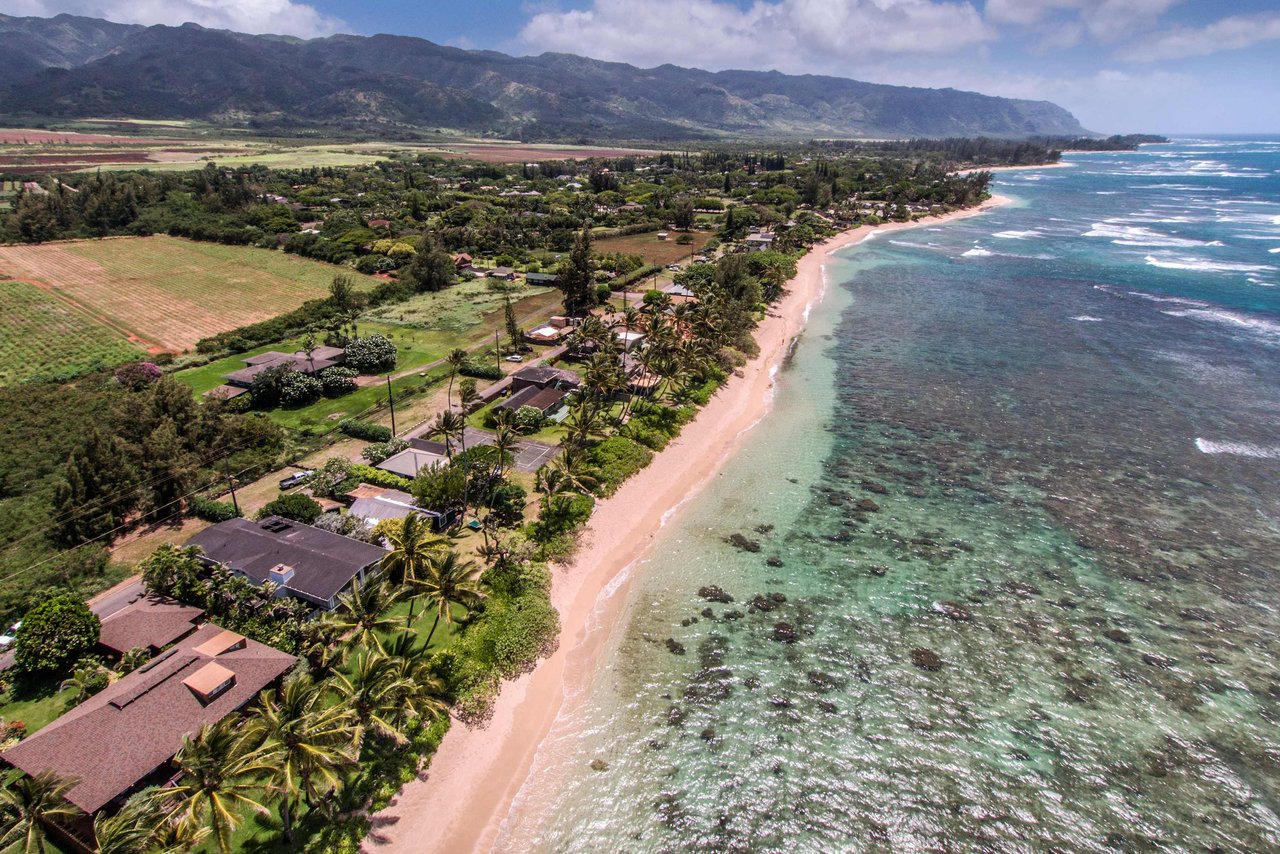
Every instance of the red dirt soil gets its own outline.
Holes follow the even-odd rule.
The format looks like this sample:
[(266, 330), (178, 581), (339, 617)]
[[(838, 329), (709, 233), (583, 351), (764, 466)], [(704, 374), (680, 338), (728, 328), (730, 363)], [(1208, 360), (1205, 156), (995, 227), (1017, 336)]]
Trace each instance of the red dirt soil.
[(0, 144), (38, 144), (61, 143), (138, 145), (166, 143), (179, 143), (185, 141), (179, 139), (124, 136), (51, 131), (35, 129), (0, 129)]

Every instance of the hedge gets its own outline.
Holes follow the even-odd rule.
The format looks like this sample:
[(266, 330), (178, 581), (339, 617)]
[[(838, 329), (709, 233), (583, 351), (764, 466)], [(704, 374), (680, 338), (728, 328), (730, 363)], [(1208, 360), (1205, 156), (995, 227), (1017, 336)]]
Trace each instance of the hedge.
[(196, 517), (206, 521), (217, 523), (236, 518), (241, 515), (232, 503), (214, 500), (198, 496), (189, 499), (188, 505), (190, 512)]
[(469, 360), (463, 363), (459, 368), (459, 373), (464, 376), (492, 380), (500, 380), (503, 376), (502, 369), (495, 364), (480, 363)]
[(347, 436), (371, 442), (386, 442), (392, 438), (392, 431), (387, 427), (356, 419), (345, 419), (338, 425), (338, 429)]
[(350, 474), (354, 477), (359, 478), (362, 482), (377, 486), (408, 491), (412, 485), (412, 480), (390, 472), (368, 465), (357, 464), (350, 467)]

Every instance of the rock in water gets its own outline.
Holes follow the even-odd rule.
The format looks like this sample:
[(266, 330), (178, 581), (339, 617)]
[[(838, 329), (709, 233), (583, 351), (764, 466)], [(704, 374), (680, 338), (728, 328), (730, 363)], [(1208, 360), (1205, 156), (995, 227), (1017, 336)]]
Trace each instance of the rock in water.
[(933, 610), (946, 616), (954, 621), (961, 622), (969, 622), (972, 618), (972, 613), (963, 605), (953, 601), (943, 601), (933, 603)]
[(711, 585), (699, 588), (698, 594), (703, 600), (726, 604), (734, 602), (734, 598), (717, 585)]
[(929, 671), (937, 671), (941, 669), (943, 665), (943, 661), (939, 655), (931, 649), (922, 647), (918, 647), (911, 651), (911, 658), (914, 665), (922, 669)]
[(784, 643), (793, 643), (797, 641), (799, 636), (795, 627), (788, 623), (784, 622), (780, 622), (775, 624), (772, 637), (776, 641)]

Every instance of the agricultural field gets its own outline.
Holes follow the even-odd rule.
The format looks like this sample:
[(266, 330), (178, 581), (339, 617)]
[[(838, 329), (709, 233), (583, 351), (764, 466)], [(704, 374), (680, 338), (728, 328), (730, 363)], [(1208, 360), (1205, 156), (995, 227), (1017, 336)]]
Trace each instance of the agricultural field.
[(664, 266), (686, 260), (699, 251), (714, 237), (714, 233), (694, 231), (690, 233), (693, 238), (693, 244), (680, 244), (676, 242), (680, 233), (672, 232), (666, 241), (659, 241), (655, 232), (604, 238), (594, 240), (592, 245), (594, 251), (602, 253), (617, 253), (642, 256), (646, 263)]
[(141, 350), (119, 335), (116, 330), (36, 286), (23, 281), (0, 281), (0, 386), (31, 379), (76, 375), (98, 367), (108, 367), (142, 356)]
[[(475, 329), (489, 313), (498, 312), (498, 323), (502, 322), (504, 303), (509, 298), (514, 304), (549, 294), (554, 295), (554, 299), (537, 301), (549, 305), (559, 301), (559, 292), (553, 288), (535, 287), (489, 279), (480, 279), (461, 283), (438, 293), (420, 294), (404, 302), (385, 306), (368, 313), (365, 318), (379, 322), (446, 332), (464, 332)], [(518, 306), (518, 312), (535, 310), (531, 302)]]
[[(148, 352), (186, 352), (201, 338), (279, 315), (310, 299), (324, 297), (334, 276), (350, 271), (273, 250), (202, 243), (164, 236), (75, 241), (29, 246), (0, 246), (0, 275), (30, 281)], [(360, 288), (373, 287), (374, 278), (352, 274)]]

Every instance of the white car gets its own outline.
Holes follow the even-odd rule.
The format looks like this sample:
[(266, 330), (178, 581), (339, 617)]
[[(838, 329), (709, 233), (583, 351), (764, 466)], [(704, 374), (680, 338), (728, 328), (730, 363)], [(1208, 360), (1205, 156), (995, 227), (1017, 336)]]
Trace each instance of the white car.
[(21, 620), (14, 624), (2, 635), (0, 635), (0, 651), (9, 650), (16, 642), (16, 635), (21, 626)]
[(522, 355), (515, 354), (505, 357), (505, 361), (510, 362), (518, 363), (523, 362), (524, 358)]

